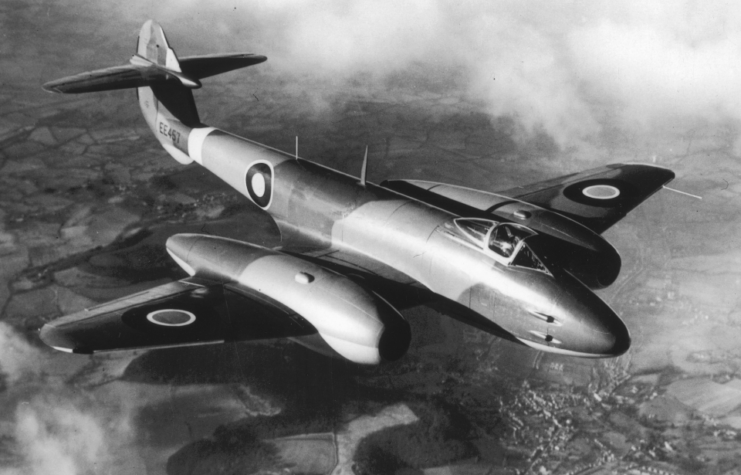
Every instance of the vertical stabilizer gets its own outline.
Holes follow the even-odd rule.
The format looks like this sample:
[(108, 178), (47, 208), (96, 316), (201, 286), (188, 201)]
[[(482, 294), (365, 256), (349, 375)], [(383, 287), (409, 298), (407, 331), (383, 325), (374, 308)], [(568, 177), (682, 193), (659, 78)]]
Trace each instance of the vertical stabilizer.
[(132, 63), (143, 60), (159, 66), (180, 80), (154, 83), (149, 86), (138, 88), (138, 96), (141, 110), (151, 130), (168, 153), (179, 162), (186, 164), (192, 161), (188, 154), (188, 137), (192, 129), (201, 125), (191, 89), (182, 83), (180, 64), (176, 54), (169, 46), (163, 30), (154, 20), (148, 20), (142, 27), (138, 40), (136, 57), (132, 58)]
[(166, 38), (164, 32), (158, 23), (152, 20), (148, 20), (143, 25), (138, 39), (137, 50), (137, 55), (150, 61), (158, 65), (177, 72), (182, 72), (175, 52), (170, 48)]

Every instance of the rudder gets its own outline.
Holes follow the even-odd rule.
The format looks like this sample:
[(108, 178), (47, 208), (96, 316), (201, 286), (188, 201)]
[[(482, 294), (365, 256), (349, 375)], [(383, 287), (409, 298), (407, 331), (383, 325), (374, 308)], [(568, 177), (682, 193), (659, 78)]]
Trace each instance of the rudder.
[(147, 20), (141, 28), (137, 43), (137, 54), (142, 57), (158, 65), (163, 66), (174, 71), (182, 72), (180, 68), (178, 59), (174, 51), (170, 48), (163, 30), (159, 24), (153, 20)]
[[(173, 158), (182, 163), (186, 164), (192, 161), (188, 155), (187, 142), (190, 131), (201, 124), (191, 89), (179, 82), (171, 81), (164, 83), (155, 83), (137, 89), (140, 107), (147, 123), (158, 140)], [(182, 73), (177, 55), (169, 46), (163, 30), (157, 22), (149, 20), (142, 26), (137, 44), (137, 56), (175, 73)]]

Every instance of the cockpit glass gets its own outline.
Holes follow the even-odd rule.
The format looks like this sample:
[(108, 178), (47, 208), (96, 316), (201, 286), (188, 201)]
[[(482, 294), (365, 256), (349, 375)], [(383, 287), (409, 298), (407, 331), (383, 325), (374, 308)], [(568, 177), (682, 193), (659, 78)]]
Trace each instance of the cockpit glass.
[(461, 219), (456, 219), (455, 222), (456, 226), (471, 240), (477, 244), (483, 247), (489, 230), (498, 223), (492, 221), (480, 219), (472, 219), (465, 218)]
[(496, 253), (507, 258), (511, 257), (520, 241), (535, 234), (527, 228), (504, 223), (499, 225), (493, 230), (489, 239), (489, 248)]
[(537, 235), (534, 231), (524, 226), (512, 223), (500, 223), (492, 220), (473, 218), (457, 218), (454, 222), (459, 231), (471, 242), (483, 249), (488, 248), (495, 254), (503, 258), (508, 265), (532, 269), (547, 273), (551, 273), (527, 244), (523, 241), (532, 236)]
[(528, 268), (551, 274), (548, 270), (527, 244), (523, 244), (511, 264), (515, 266)]

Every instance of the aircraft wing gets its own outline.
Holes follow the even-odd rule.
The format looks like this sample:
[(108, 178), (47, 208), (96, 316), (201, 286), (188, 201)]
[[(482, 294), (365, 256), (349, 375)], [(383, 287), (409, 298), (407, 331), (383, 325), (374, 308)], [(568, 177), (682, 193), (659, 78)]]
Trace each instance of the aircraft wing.
[(50, 322), (42, 328), (40, 336), (45, 343), (59, 350), (77, 353), (91, 353), (127, 349), (174, 347), (248, 340), (311, 335), (317, 331), (301, 317), (275, 302), (271, 302), (260, 296), (246, 294), (244, 290), (227, 284), (187, 279), (169, 283), (107, 303), (102, 304)]
[(673, 179), (676, 175), (670, 170), (656, 166), (641, 164), (613, 164), (579, 173), (498, 192), (500, 194), (533, 204), (565, 215), (601, 234)]
[(600, 235), (675, 177), (671, 170), (651, 165), (639, 164), (614, 164), (586, 171), (493, 193), (452, 185), (431, 182), (408, 180), (393, 180), (382, 183), (384, 186), (461, 215), (471, 215), (476, 212), (496, 213), (514, 220), (518, 218), (511, 213), (517, 210), (516, 202), (526, 202), (547, 210), (554, 211), (586, 226)]

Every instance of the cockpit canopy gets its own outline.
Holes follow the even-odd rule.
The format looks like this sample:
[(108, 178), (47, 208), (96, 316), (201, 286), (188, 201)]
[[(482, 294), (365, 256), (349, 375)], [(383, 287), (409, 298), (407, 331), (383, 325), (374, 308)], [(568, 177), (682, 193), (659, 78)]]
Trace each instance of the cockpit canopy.
[(489, 236), (488, 243), (489, 249), (507, 258), (511, 257), (519, 243), (528, 237), (535, 235), (535, 232), (526, 227), (508, 223), (503, 223), (495, 226)]
[(528, 238), (538, 233), (525, 226), (514, 223), (502, 223), (485, 219), (471, 218), (459, 218), (454, 220), (456, 226), (468, 240), (488, 253), (492, 254), (496, 260), (504, 264), (533, 269), (546, 273), (550, 273), (533, 251), (525, 242)]

